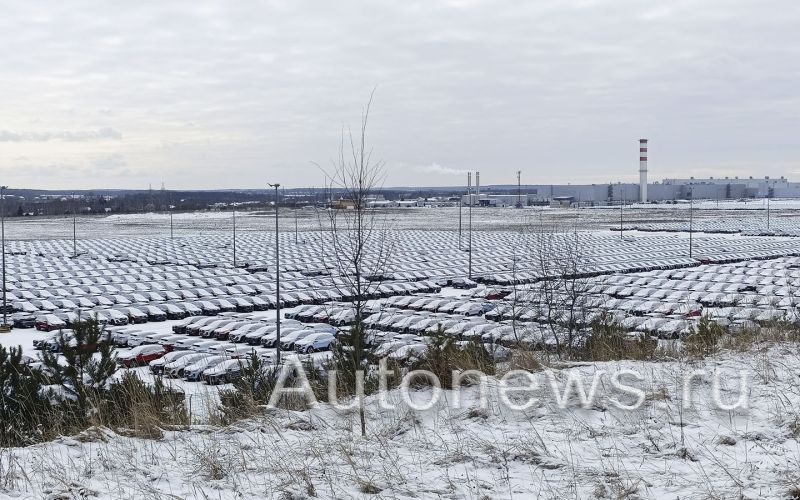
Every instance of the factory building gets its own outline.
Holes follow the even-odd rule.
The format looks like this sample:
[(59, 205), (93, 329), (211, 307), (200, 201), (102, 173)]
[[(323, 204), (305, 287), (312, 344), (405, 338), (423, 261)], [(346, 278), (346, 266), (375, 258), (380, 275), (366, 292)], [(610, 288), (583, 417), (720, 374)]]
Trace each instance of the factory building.
[[(645, 192), (648, 202), (664, 202), (689, 199), (732, 200), (748, 198), (800, 198), (800, 183), (789, 182), (785, 179), (738, 179), (734, 178), (726, 179), (666, 179), (662, 182), (648, 183)], [(608, 183), (610, 184), (562, 185), (525, 185), (521, 187), (521, 200), (524, 205), (547, 205), (557, 199), (559, 208), (564, 206), (564, 199), (571, 198), (571, 205), (576, 206), (618, 204), (622, 199), (626, 203), (640, 203), (642, 193), (641, 184), (631, 183)], [(467, 207), (472, 199), (473, 206), (507, 207), (517, 206), (518, 194), (508, 194), (509, 189), (495, 186), (485, 186), (482, 194), (462, 195), (462, 204)]]
[(790, 182), (784, 177), (776, 178), (740, 177), (665, 179), (661, 182), (648, 183), (648, 139), (638, 139), (639, 184), (630, 183), (546, 185), (519, 185), (520, 172), (517, 173), (518, 184), (515, 189), (510, 186), (485, 186), (482, 194), (479, 185), (479, 178), (476, 173), (476, 189), (462, 197), (462, 205), (468, 206), (513, 207), (520, 202), (524, 205), (550, 205), (554, 207), (616, 204), (621, 202), (630, 203), (666, 202), (693, 198), (717, 200), (752, 198), (800, 198), (800, 182)]

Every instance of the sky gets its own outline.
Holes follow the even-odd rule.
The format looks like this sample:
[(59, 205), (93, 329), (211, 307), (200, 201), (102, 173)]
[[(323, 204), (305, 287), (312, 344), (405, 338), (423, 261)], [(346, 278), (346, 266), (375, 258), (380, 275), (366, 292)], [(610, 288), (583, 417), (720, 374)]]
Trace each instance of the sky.
[(359, 126), (363, 109), (374, 91), (366, 138), (375, 158), (386, 162), (385, 186), (461, 185), (468, 171), (480, 171), (482, 184), (513, 184), (519, 169), (523, 184), (637, 182), (639, 137), (650, 139), (650, 180), (694, 176), (785, 176), (800, 182), (800, 4), (795, 0), (671, 0), (667, 3), (638, 0), (366, 0), (304, 1), (108, 0), (35, 1), (14, 0), (4, 3), (0, 23), (0, 183), (15, 187), (55, 189), (124, 188), (210, 189), (263, 188), (271, 181), (290, 187), (320, 187), (339, 150), (342, 132)]

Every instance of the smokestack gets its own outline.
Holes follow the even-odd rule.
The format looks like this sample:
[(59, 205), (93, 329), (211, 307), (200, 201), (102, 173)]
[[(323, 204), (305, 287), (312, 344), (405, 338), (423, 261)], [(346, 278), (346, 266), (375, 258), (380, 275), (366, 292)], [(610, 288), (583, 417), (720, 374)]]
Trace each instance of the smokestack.
[(476, 194), (478, 198), (480, 194), (480, 171), (476, 172)]
[(647, 202), (647, 152), (648, 151), (647, 147), (648, 139), (639, 139), (640, 151), (640, 164), (639, 168), (640, 184), (640, 202), (645, 203)]

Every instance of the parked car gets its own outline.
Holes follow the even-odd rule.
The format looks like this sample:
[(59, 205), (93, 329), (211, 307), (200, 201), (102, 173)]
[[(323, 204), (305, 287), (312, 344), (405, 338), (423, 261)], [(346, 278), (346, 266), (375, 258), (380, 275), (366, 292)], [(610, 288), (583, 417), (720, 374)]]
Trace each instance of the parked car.
[(35, 321), (35, 329), (42, 331), (52, 331), (62, 329), (67, 327), (67, 323), (53, 314), (49, 314), (37, 317)]
[(147, 315), (149, 321), (158, 322), (167, 320), (167, 314), (157, 307), (151, 305), (143, 306), (143, 310)]
[(167, 316), (167, 319), (172, 320), (184, 319), (188, 315), (185, 311), (179, 307), (173, 304), (165, 303), (158, 306)]
[(146, 364), (165, 355), (166, 351), (163, 346), (150, 344), (145, 344), (133, 348), (129, 351), (118, 358), (118, 362), (122, 365), (129, 368)]
[(319, 332), (312, 329), (302, 329), (304, 330), (299, 330), (289, 333), (281, 337), (281, 349), (288, 351), (294, 350), (295, 344), (297, 341), (312, 335), (319, 333)]
[(241, 377), (241, 373), (243, 369), (248, 363), (247, 358), (241, 359), (237, 358), (221, 362), (221, 363), (203, 372), (203, 380), (210, 385), (215, 385), (233, 382)]
[(204, 353), (189, 353), (187, 356), (176, 359), (165, 365), (163, 372), (171, 378), (183, 378), (185, 367), (195, 363), (205, 358), (209, 357), (209, 355)]
[(27, 314), (22, 314), (12, 318), (12, 323), (15, 328), (34, 328), (36, 323), (36, 319), (34, 316)]
[(173, 352), (169, 352), (163, 356), (157, 359), (153, 360), (149, 362), (149, 367), (150, 371), (154, 374), (160, 374), (164, 372), (164, 366), (174, 361), (183, 357), (193, 354), (189, 351), (175, 351)]
[(109, 318), (109, 323), (118, 326), (123, 326), (129, 324), (129, 317), (121, 312), (117, 310), (113, 309), (108, 309), (102, 312)]
[(122, 347), (127, 346), (130, 335), (140, 332), (142, 331), (131, 328), (125, 328), (123, 329), (114, 330), (111, 334), (112, 340), (115, 346)]
[(146, 314), (138, 308), (134, 307), (124, 307), (119, 309), (122, 312), (128, 316), (129, 323), (138, 324), (144, 323), (148, 321), (148, 315)]
[(204, 357), (193, 363), (184, 367), (183, 372), (184, 379), (188, 381), (193, 382), (202, 380), (202, 375), (205, 371), (215, 367), (222, 362), (228, 360), (228, 358), (221, 356), (213, 356), (209, 355)]
[(308, 354), (318, 351), (326, 350), (330, 349), (331, 345), (335, 340), (336, 336), (327, 332), (320, 332), (308, 336), (294, 342), (294, 348), (296, 352)]

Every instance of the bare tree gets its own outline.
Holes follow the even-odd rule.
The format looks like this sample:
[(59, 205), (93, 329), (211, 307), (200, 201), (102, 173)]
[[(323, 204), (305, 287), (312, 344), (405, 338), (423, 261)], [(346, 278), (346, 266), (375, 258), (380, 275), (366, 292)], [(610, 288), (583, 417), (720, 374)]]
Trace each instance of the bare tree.
[(575, 347), (578, 333), (586, 324), (590, 306), (588, 293), (592, 283), (587, 276), (588, 263), (584, 255), (584, 242), (577, 231), (567, 232), (559, 232), (557, 228), (540, 226), (533, 235), (530, 253), (538, 275), (538, 281), (530, 293), (526, 294), (527, 299), (531, 301), (531, 305), (538, 313), (539, 320), (545, 324), (550, 333), (558, 355), (562, 356), (565, 350), (569, 350)]
[(334, 271), (334, 281), (340, 293), (353, 302), (355, 318), (348, 332), (342, 336), (338, 346), (334, 351), (334, 362), (345, 386), (353, 392), (359, 400), (359, 415), (362, 435), (366, 434), (366, 425), (363, 401), (363, 377), (366, 366), (364, 318), (367, 301), (373, 296), (385, 275), (392, 249), (392, 244), (384, 215), (371, 206), (386, 177), (386, 164), (380, 160), (373, 160), (371, 147), (367, 143), (368, 119), (374, 93), (374, 89), (362, 113), (360, 129), (356, 135), (349, 128), (342, 132), (339, 154), (331, 169), (326, 172), (326, 188), (333, 205), (325, 212), (330, 231), (327, 238), (322, 238), (323, 258), (327, 267)]

